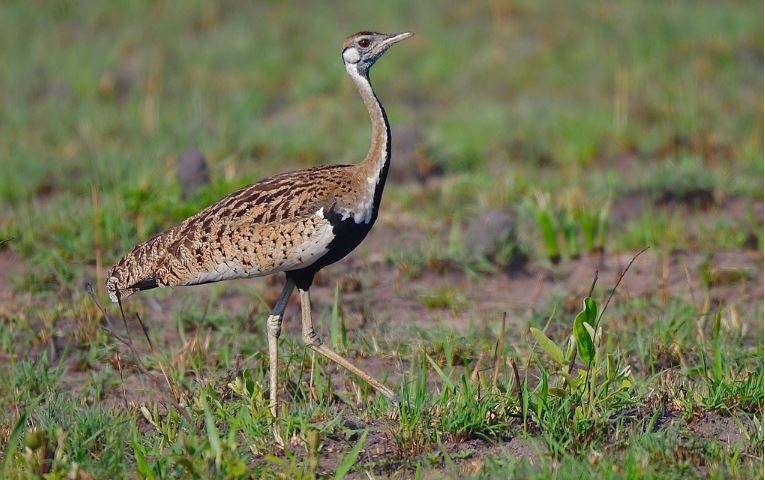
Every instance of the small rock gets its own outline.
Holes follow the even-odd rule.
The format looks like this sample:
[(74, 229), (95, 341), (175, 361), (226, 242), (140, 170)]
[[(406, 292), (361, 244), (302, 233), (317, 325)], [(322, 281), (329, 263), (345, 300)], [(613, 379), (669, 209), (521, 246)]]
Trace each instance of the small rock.
[(469, 254), (475, 258), (483, 258), (505, 270), (511, 270), (519, 268), (525, 264), (527, 257), (517, 237), (516, 224), (515, 219), (506, 212), (499, 210), (489, 210), (476, 215), (467, 227), (465, 240)]
[(178, 158), (177, 173), (183, 200), (189, 198), (193, 193), (206, 186), (209, 182), (209, 172), (206, 160), (203, 154), (199, 150), (191, 148), (184, 151)]

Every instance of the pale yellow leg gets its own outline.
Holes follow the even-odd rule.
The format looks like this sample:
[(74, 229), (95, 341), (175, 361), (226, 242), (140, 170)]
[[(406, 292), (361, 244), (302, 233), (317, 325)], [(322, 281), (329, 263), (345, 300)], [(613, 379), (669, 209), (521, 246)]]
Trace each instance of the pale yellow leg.
[(348, 370), (362, 379), (372, 387), (395, 403), (399, 404), (399, 396), (389, 388), (378, 381), (343, 357), (327, 347), (323, 345), (322, 341), (314, 329), (312, 319), (310, 297), (309, 292), (299, 289), (299, 293), (301, 302), (302, 318), (302, 328), (303, 340), (307, 347), (317, 352)]
[(270, 397), (269, 408), (273, 416), (276, 417), (278, 413), (278, 367), (279, 363), (278, 348), (278, 340), (280, 336), (283, 314), (291, 294), (294, 288), (294, 283), (288, 279), (267, 321), (268, 342), (269, 354), (269, 363)]

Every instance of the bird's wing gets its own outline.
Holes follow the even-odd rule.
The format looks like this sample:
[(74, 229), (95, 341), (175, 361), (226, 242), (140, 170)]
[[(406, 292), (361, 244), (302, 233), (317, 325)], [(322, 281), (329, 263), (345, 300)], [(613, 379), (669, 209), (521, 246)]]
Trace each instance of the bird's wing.
[(229, 279), (265, 275), (278, 271), (297, 269), (311, 264), (324, 254), (333, 237), (331, 224), (322, 214), (336, 203), (336, 191), (332, 188), (343, 175), (344, 166), (331, 166), (282, 174), (256, 183), (232, 193), (199, 213), (136, 247), (112, 268), (107, 285), (110, 294), (115, 301), (118, 290), (123, 298), (137, 290), (159, 286), (189, 285)]

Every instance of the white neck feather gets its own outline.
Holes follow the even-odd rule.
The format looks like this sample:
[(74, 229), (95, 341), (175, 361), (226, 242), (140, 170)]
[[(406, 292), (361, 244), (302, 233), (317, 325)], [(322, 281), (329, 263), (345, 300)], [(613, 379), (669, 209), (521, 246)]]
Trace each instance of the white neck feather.
[(388, 158), (387, 146), (389, 133), (382, 106), (375, 95), (367, 77), (359, 73), (355, 64), (346, 64), (346, 70), (353, 81), (368, 111), (372, 126), (370, 147), (366, 157), (359, 166), (367, 181), (367, 193), (354, 213), (354, 220), (358, 222), (362, 221), (368, 223), (371, 219), (374, 206), (374, 194)]

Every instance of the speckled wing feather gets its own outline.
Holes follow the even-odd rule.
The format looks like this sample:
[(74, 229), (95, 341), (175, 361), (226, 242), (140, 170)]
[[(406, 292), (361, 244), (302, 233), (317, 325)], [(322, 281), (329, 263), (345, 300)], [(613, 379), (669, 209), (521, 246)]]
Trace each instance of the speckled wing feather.
[(246, 278), (302, 268), (311, 264), (323, 256), (334, 236), (332, 225), (323, 214), (333, 208), (351, 209), (350, 200), (359, 194), (353, 166), (326, 166), (277, 175), (246, 187), (229, 195), (206, 209), (164, 232), (137, 246), (111, 269), (107, 282), (107, 290), (113, 302), (126, 297), (138, 290), (156, 287), (200, 284), (235, 278)]

